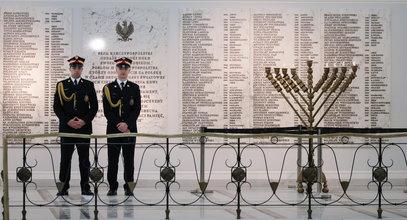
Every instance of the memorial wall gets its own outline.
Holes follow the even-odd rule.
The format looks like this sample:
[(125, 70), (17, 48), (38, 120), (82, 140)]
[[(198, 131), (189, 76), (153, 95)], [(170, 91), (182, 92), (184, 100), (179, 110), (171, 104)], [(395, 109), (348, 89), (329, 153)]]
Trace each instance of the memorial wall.
[(182, 108), (183, 132), (193, 132), (201, 125), (212, 127), (238, 128), (291, 126), (300, 124), (299, 120), (280, 94), (278, 94), (265, 77), (264, 67), (275, 67), (296, 68), (306, 82), (307, 60), (314, 60), (314, 79), (319, 80), (324, 66), (351, 66), (352, 62), (359, 64), (358, 76), (351, 88), (342, 96), (325, 119), (322, 126), (350, 127), (388, 127), (390, 115), (390, 62), (389, 10), (337, 10), (317, 9), (313, 10), (241, 9), (226, 10), (222, 9), (189, 9), (182, 11), (182, 43), (181, 47), (182, 65)]
[[(349, 66), (354, 62), (360, 66), (357, 77), (349, 89), (342, 95), (320, 126), (353, 127), (389, 127), (391, 96), (390, 86), (391, 68), (391, 11), (387, 9), (337, 9), (321, 8), (309, 9), (293, 8), (289, 9), (245, 7), (229, 9), (223, 8), (180, 7), (176, 9), (177, 23), (170, 23), (168, 7), (104, 7), (95, 8), (85, 7), (80, 10), (80, 32), (72, 33), (78, 23), (73, 23), (72, 8), (19, 7), (1, 7), (1, 46), (1, 96), (3, 107), (0, 114), (2, 122), (1, 134), (32, 134), (57, 132), (58, 121), (53, 112), (52, 105), (56, 82), (69, 76), (67, 58), (74, 55), (71, 44), (81, 42), (82, 56), (86, 58), (83, 77), (95, 82), (100, 108), (95, 121), (94, 134), (104, 134), (106, 125), (101, 102), (101, 90), (103, 85), (115, 79), (114, 59), (125, 56), (134, 60), (130, 79), (140, 85), (142, 100), (142, 109), (139, 119), (139, 132), (164, 134), (198, 132), (201, 126), (221, 128), (255, 128), (299, 125), (300, 121), (265, 77), (264, 67), (279, 67), (296, 68), (302, 78), (306, 76), (306, 60), (314, 60), (314, 79), (319, 80), (323, 67)], [(177, 57), (177, 69), (169, 71), (171, 57)], [(172, 90), (173, 85), (169, 86), (170, 77), (176, 77), (178, 90)], [(180, 101), (175, 104), (168, 101), (169, 96)], [(169, 42), (175, 33), (178, 42)], [(169, 51), (169, 44), (176, 44), (170, 46), (177, 49)]]
[(67, 72), (66, 61), (72, 53), (71, 47), (72, 41), (72, 10), (60, 8), (38, 8), (16, 7), (14, 8), (1, 8), (1, 43), (0, 47), (1, 55), (1, 65), (2, 69), (0, 75), (2, 86), (1, 92), (2, 108), (0, 116), (2, 121), (1, 132), (4, 135), (9, 134), (13, 135), (20, 134), (37, 134), (54, 132), (58, 130), (58, 122), (53, 112), (53, 101), (55, 86), (58, 81), (67, 77)]
[[(141, 93), (142, 107), (138, 122), (139, 132), (146, 133), (159, 134), (166, 133), (168, 115), (166, 110), (168, 105), (167, 99), (168, 91), (167, 84), (168, 40), (167, 34), (168, 22), (168, 10), (163, 8), (159, 9), (121, 8), (86, 8), (82, 10), (82, 25), (83, 47), (88, 49), (84, 51), (83, 56), (87, 58), (87, 65), (90, 71), (85, 71), (84, 77), (93, 81), (98, 94), (100, 110), (94, 122), (99, 134), (105, 132), (106, 122), (105, 118), (102, 114), (103, 111), (101, 93), (103, 86), (116, 78), (115, 66), (112, 60), (122, 57), (127, 57), (133, 60), (132, 69), (129, 79), (139, 85)], [(106, 46), (98, 51), (88, 47), (96, 40), (100, 40)]]

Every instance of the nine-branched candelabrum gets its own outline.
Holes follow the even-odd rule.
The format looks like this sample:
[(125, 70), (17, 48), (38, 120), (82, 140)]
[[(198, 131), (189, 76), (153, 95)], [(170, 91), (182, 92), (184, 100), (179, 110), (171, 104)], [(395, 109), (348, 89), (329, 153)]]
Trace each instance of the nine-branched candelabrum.
[[(308, 68), (307, 73), (307, 85), (300, 79), (295, 68), (291, 69), (291, 76), (288, 75), (287, 68), (281, 68), (282, 76), (280, 73), (280, 68), (274, 68), (274, 77), (270, 67), (266, 67), (267, 78), (275, 88), (287, 102), (310, 133), (312, 135), (315, 130), (338, 99), (346, 90), (356, 77), (357, 65), (353, 64), (351, 68), (352, 72), (347, 74), (348, 70), (344, 65), (340, 69), (340, 73), (337, 67), (331, 68), (325, 67), (321, 78), (314, 86), (314, 80), (312, 66), (312, 60), (308, 60), (307, 63)], [(318, 169), (321, 172), (321, 180), (320, 181), (324, 183), (322, 192), (329, 192), (326, 177), (322, 171), (322, 167), (316, 167), (314, 161), (314, 155), (313, 138), (308, 138), (309, 149), (307, 166), (302, 168), (301, 172), (297, 178), (297, 190), (300, 194), (304, 192), (302, 183), (307, 183), (307, 193), (309, 196), (308, 218), (311, 219), (311, 204), (312, 184), (318, 181), (317, 178)], [(320, 117), (317, 117), (321, 110), (324, 111)], [(300, 109), (298, 109), (293, 105), (296, 103)], [(325, 104), (329, 104), (327, 108), (324, 109)], [(292, 96), (292, 101), (287, 97)], [(334, 95), (333, 100), (329, 98)], [(303, 114), (299, 114), (301, 110)], [(299, 99), (303, 100), (301, 103)]]
[[(302, 123), (308, 130), (312, 131), (318, 126), (337, 100), (346, 90), (355, 78), (358, 66), (353, 63), (351, 67), (352, 72), (347, 75), (348, 67), (340, 67), (341, 72), (338, 74), (338, 68), (336, 67), (331, 68), (327, 67), (324, 68), (324, 72), (320, 80), (314, 86), (313, 77), (312, 60), (308, 60), (307, 63), (308, 68), (307, 73), (307, 86), (299, 77), (295, 68), (290, 68), (291, 76), (288, 75), (288, 68), (281, 68), (282, 76), (280, 73), (280, 68), (274, 68), (274, 77), (269, 66), (265, 68), (266, 76), (274, 87), (283, 97), (291, 107)], [(315, 123), (318, 113), (322, 110), (324, 105), (328, 103), (330, 96), (336, 96), (334, 98), (317, 122)], [(299, 110), (294, 105), (294, 103), (286, 96), (291, 96), (294, 101), (302, 111), (303, 115), (301, 115)], [(299, 99), (303, 100), (302, 104)], [(303, 118), (305, 114), (306, 119)], [(328, 94), (324, 97), (322, 96)]]
[[(307, 73), (307, 85), (298, 76), (295, 68), (290, 69), (291, 75), (289, 77), (287, 68), (283, 68), (280, 75), (280, 68), (274, 68), (274, 77), (269, 66), (265, 68), (266, 76), (274, 87), (288, 103), (302, 123), (312, 134), (337, 100), (347, 89), (352, 82), (356, 77), (358, 66), (354, 64), (351, 67), (352, 72), (347, 74), (349, 68), (343, 67), (340, 68), (340, 73), (337, 67), (330, 68), (326, 67), (321, 78), (314, 86), (313, 79), (312, 59), (307, 61), (308, 68)], [(309, 137), (309, 143), (308, 166), (303, 168), (297, 179), (297, 191), (301, 193), (305, 191), (302, 185), (303, 181), (307, 183), (307, 193), (311, 194), (312, 190), (312, 184), (317, 181), (317, 168), (315, 165), (313, 157), (314, 152), (313, 143), (313, 139)], [(324, 174), (322, 172), (322, 181), (324, 184), (323, 192), (328, 192), (327, 181)], [(319, 117), (318, 116), (321, 110), (325, 112)], [(294, 105), (295, 103), (299, 108), (298, 110)], [(292, 96), (292, 101), (287, 97)], [(325, 104), (330, 104), (324, 109)], [(333, 100), (329, 97), (334, 96)], [(301, 110), (303, 114), (299, 114)]]

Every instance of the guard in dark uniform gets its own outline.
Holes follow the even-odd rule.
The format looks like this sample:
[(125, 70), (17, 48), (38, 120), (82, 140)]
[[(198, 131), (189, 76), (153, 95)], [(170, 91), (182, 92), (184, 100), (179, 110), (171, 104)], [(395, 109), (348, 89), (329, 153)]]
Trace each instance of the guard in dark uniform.
[[(81, 78), (85, 59), (78, 56), (76, 56), (68, 60), (71, 77), (62, 81), (58, 82), (55, 94), (53, 107), (55, 113), (59, 119), (59, 132), (63, 133), (92, 134), (92, 122), (98, 110), (98, 104), (94, 84), (90, 81)], [(77, 138), (61, 137), (61, 154), (59, 180), (64, 183), (64, 187), (57, 195), (68, 195), (70, 177), (71, 163), (72, 156), (76, 146), (79, 157), (79, 166), (81, 179), (80, 182), (82, 195), (93, 195), (90, 189), (89, 180), (89, 173), (90, 167), (89, 156), (90, 138)]]
[[(107, 134), (122, 133), (137, 133), (137, 121), (141, 108), (141, 103), (140, 90), (138, 85), (128, 80), (128, 75), (130, 71), (130, 67), (132, 60), (124, 57), (113, 61), (116, 63), (116, 72), (118, 76), (116, 80), (104, 86), (103, 91), (103, 102), (104, 114), (107, 120)], [(133, 195), (127, 183), (134, 181), (134, 157), (136, 138), (107, 138), (108, 146), (108, 180), (110, 188), (107, 194), (109, 196), (117, 195), (118, 184), (117, 179), (118, 165), (121, 149), (122, 153), (124, 162), (124, 185), (125, 195), (129, 196)]]

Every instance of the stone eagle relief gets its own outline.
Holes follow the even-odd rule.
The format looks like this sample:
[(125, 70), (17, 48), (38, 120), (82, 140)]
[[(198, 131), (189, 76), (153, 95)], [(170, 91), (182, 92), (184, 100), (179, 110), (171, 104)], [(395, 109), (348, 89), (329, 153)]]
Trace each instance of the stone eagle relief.
[(131, 21), (130, 24), (127, 24), (127, 21), (123, 21), (121, 26), (119, 21), (116, 26), (116, 33), (121, 37), (117, 39), (121, 41), (129, 41), (133, 39), (128, 37), (134, 32), (134, 27)]

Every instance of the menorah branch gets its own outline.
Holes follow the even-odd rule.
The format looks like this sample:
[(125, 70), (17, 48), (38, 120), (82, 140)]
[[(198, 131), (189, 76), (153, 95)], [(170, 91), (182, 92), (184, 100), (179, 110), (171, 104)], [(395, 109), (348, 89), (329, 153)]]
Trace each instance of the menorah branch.
[[(275, 80), (271, 73), (271, 68), (266, 68), (267, 77), (276, 90), (276, 91), (280, 93), (293, 110), (295, 113), (299, 118), (304, 125), (304, 126), (308, 127), (306, 122), (305, 121), (298, 112), (289, 100), (285, 95), (283, 92), (283, 90), (276, 79)], [(277, 71), (276, 68), (275, 71)]]
[(354, 68), (352, 65), (352, 72), (348, 77), (343, 85), (341, 86), (340, 91), (332, 102), (322, 116), (318, 122), (317, 122), (315, 126), (317, 127), (322, 120), (330, 110), (331, 108), (335, 103), (342, 93), (344, 93), (352, 82), (355, 77), (356, 79), (356, 75), (357, 67)]
[[(325, 104), (328, 101), (332, 94), (336, 92), (336, 91), (342, 83), (346, 76), (347, 69), (346, 67), (342, 67), (341, 69), (341, 73), (338, 78), (337, 78), (333, 84), (328, 95), (325, 99), (320, 105), (317, 111), (315, 112), (314, 117), (315, 117)], [(332, 84), (331, 82), (331, 85), (321, 92), (321, 94), (322, 94), (327, 91)], [(317, 104), (318, 100), (314, 102)]]
[(309, 117), (309, 115), (297, 98), (292, 92), (293, 89), (295, 93), (302, 94), (297, 92), (299, 92), (299, 91), (298, 87), (295, 84), (289, 77), (287, 73), (287, 69), (286, 68), (282, 68), (283, 78), (279, 73), (279, 68), (275, 68), (276, 79), (280, 82), (280, 84), (286, 91), (286, 92), (290, 94), (297, 104), (302, 110), (307, 117)]

